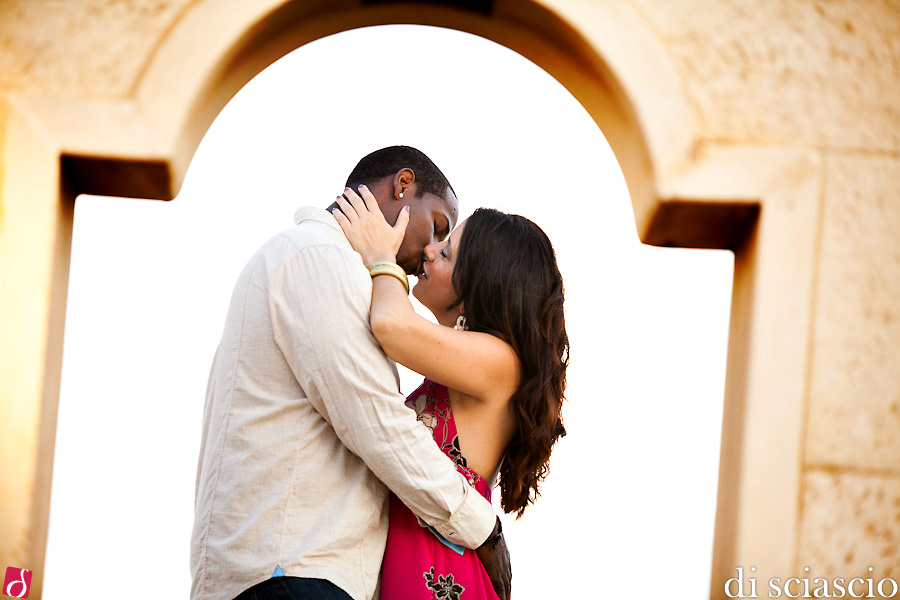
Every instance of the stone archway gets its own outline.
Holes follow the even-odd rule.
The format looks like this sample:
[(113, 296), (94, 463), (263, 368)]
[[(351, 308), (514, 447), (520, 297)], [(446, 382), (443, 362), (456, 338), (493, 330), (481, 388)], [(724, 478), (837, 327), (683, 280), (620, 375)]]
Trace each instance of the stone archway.
[(642, 20), (624, 4), (521, 0), (395, 3), (388, 0), (302, 0), (253, 3), (201, 0), (191, 5), (157, 43), (128, 98), (110, 100), (21, 94), (11, 97), (4, 148), (2, 266), (21, 286), (2, 306), (16, 321), (1, 343), (4, 368), (2, 417), (21, 434), (2, 448), (13, 466), (4, 492), (2, 556), (8, 564), (28, 564), (35, 572), (34, 592), (38, 597), (46, 538), (74, 197), (81, 193), (169, 199), (175, 195), (200, 137), (229, 98), (254, 75), (291, 50), (314, 39), (356, 27), (394, 23), (434, 25), (480, 35), (515, 50), (551, 73), (579, 99), (605, 134), (617, 156), (630, 188), (639, 235), (646, 244), (735, 250), (735, 285), (729, 353), (712, 591), (717, 596), (734, 566), (752, 559), (760, 575), (791, 572), (795, 555), (805, 382), (795, 374), (806, 373), (820, 169), (816, 159), (789, 148), (723, 147), (700, 139), (693, 110), (666, 55)]

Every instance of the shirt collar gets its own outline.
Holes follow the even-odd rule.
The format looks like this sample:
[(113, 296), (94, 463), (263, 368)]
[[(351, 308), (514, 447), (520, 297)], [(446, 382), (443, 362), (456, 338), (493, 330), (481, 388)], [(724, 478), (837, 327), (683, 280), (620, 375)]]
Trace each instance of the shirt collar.
[(326, 210), (318, 207), (309, 207), (303, 207), (297, 210), (294, 215), (294, 219), (295, 225), (299, 225), (302, 221), (316, 221), (327, 225), (339, 232), (343, 237), (343, 232), (332, 214)]

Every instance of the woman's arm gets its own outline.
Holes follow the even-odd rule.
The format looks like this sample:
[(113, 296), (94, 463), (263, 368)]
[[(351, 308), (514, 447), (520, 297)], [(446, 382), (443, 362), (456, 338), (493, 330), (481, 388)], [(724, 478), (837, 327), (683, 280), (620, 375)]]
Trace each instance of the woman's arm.
[(398, 362), (432, 380), (480, 399), (500, 398), (504, 401), (514, 392), (518, 378), (518, 360), (513, 350), (507, 343), (492, 335), (480, 332), (461, 331), (433, 323), (415, 312), (401, 283), (392, 277), (378, 276), (373, 279), (373, 296), (370, 317), (372, 332), (388, 356)]
[[(404, 285), (396, 277), (381, 275), (373, 278), (373, 294), (370, 315), (370, 324), (373, 333), (387, 355), (396, 361), (432, 380), (485, 401), (497, 398), (505, 402), (517, 387), (519, 366), (515, 353), (507, 343), (492, 335), (480, 332), (461, 331), (433, 323), (417, 314), (411, 304)], [(387, 224), (374, 197), (365, 187), (360, 186), (361, 198), (350, 190), (344, 191), (348, 199), (338, 198), (341, 211), (335, 211), (335, 217), (353, 246), (361, 255), (366, 265), (381, 261), (394, 261), (409, 218), (402, 210), (394, 227)]]

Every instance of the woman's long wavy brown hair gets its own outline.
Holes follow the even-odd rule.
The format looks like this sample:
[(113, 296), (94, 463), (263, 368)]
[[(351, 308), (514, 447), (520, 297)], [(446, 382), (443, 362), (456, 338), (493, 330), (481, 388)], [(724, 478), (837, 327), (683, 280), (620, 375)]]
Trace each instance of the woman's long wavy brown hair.
[(509, 410), (517, 425), (516, 433), (509, 444), (500, 468), (501, 508), (508, 513), (516, 512), (517, 520), (539, 494), (539, 485), (548, 474), (550, 454), (557, 440), (565, 434), (561, 413), (565, 389), (569, 350), (569, 342), (565, 326), (563, 282), (552, 245), (543, 231), (527, 218), (480, 207), (469, 217), (462, 233), (452, 280), (469, 329), (489, 333), (509, 343), (519, 359), (521, 370), (520, 384), (509, 400)]

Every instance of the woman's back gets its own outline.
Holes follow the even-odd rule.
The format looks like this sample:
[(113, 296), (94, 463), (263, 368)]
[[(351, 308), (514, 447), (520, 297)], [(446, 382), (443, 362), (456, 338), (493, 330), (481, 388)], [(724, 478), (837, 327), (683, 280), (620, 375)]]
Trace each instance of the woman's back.
[(511, 393), (500, 392), (506, 397), (485, 399), (476, 397), (448, 388), (448, 394), (452, 407), (461, 449), (467, 460), (469, 466), (488, 480), (493, 481), (505, 451), (516, 430), (516, 423), (508, 408), (508, 401)]

